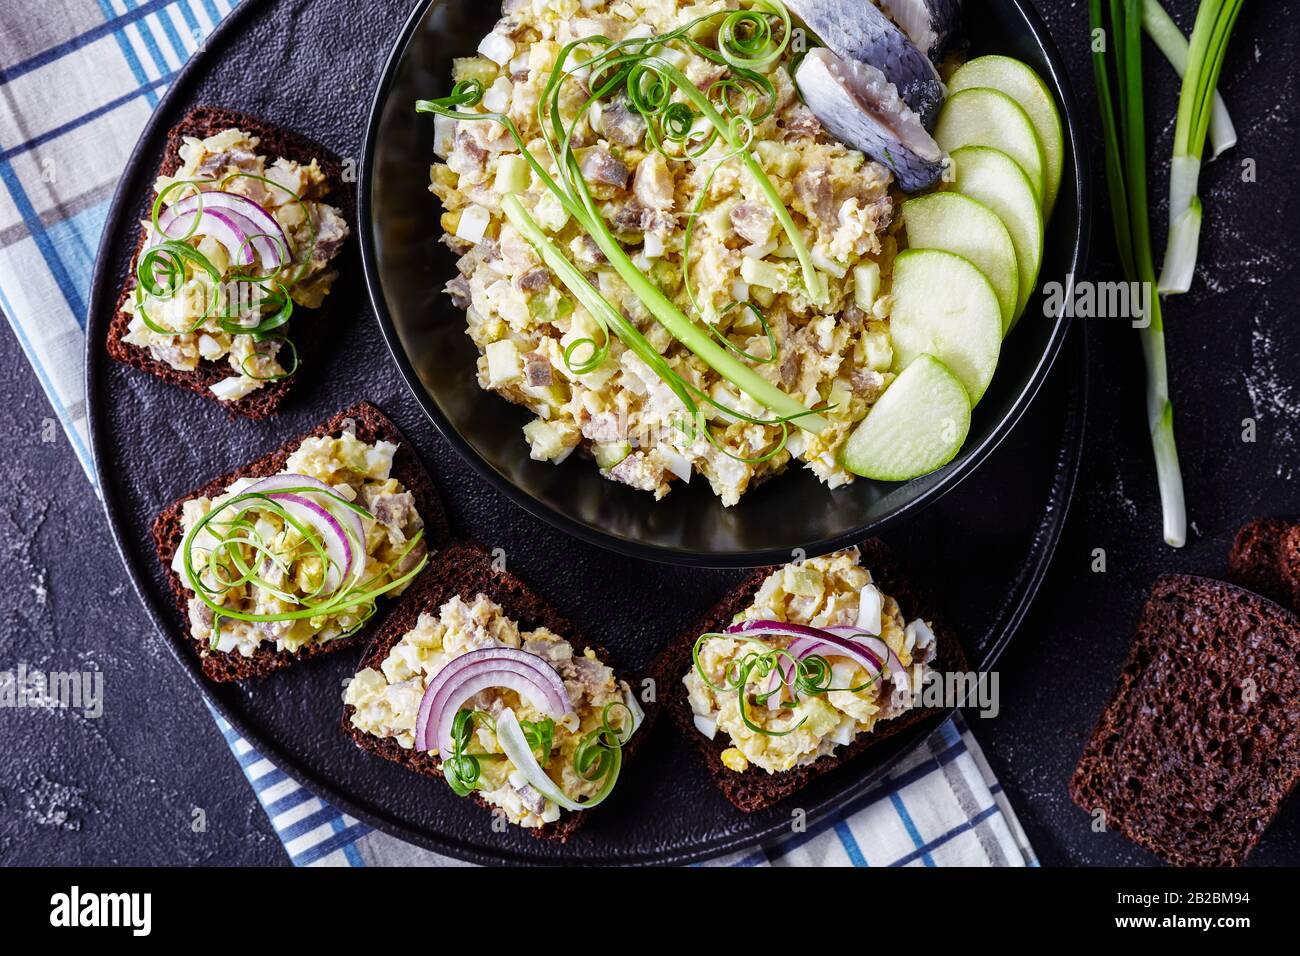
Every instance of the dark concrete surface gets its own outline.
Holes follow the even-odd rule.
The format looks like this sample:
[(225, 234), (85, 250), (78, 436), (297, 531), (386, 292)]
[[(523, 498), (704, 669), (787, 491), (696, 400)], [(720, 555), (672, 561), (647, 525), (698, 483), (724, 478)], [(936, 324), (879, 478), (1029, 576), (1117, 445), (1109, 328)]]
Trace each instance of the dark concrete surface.
[[(1256, 514), (1300, 514), (1300, 329), (1294, 316), (1300, 285), (1295, 269), (1297, 205), (1294, 171), (1299, 114), (1289, 98), (1300, 83), (1296, 20), (1270, 4), (1246, 4), (1222, 83), (1242, 140), (1237, 150), (1206, 166), (1200, 189), (1207, 208), (1201, 271), (1192, 292), (1165, 305), (1171, 377), (1193, 534), (1182, 552), (1161, 543), (1158, 504), (1143, 413), (1143, 378), (1136, 334), (1118, 319), (1089, 322), (1093, 381), (1088, 440), (1073, 513), (1039, 602), (1001, 662), (1002, 713), (988, 722), (972, 718), (973, 727), (1044, 864), (1151, 864), (1154, 859), (1115, 834), (1092, 834), (1086, 816), (1070, 804), (1064, 786), (1096, 714), (1076, 703), (1080, 686), (1112, 686), (1144, 594), (1157, 574), (1179, 570), (1219, 576), (1235, 528)], [(0, 477), (7, 490), (0, 516), (0, 669), (101, 670), (110, 675), (102, 718), (29, 708), (0, 708), (0, 863), (285, 864), (278, 842), (206, 711), (135, 601), (93, 495), (10, 331), (0, 332)], [(1171, 72), (1147, 46), (1148, 112), (1151, 132), (1153, 224), (1163, 234), (1165, 178), (1177, 86)], [(1086, 2), (1038, 3), (1070, 65), (1077, 93), (1094, 128), (1094, 168), (1101, 170), (1087, 43)], [(1300, 864), (1300, 800), (1292, 799), (1251, 860), (1257, 864)], [(1099, 178), (1091, 278), (1115, 279), (1108, 212)], [(1194, 3), (1178, 0), (1169, 5), (1179, 22), (1190, 28)], [(1253, 160), (1257, 181), (1242, 182), (1244, 160)], [(1098, 548), (1105, 551), (1106, 572), (1090, 570)], [(1255, 442), (1241, 440), (1245, 419), (1254, 421)], [(203, 833), (192, 828), (196, 807), (207, 817)]]

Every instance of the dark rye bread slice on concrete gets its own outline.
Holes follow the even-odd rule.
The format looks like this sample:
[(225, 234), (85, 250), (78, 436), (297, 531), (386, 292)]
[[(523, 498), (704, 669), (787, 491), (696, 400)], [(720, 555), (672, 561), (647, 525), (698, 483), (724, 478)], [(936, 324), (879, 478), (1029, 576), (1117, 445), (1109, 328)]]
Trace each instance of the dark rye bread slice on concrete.
[[(602, 647), (585, 639), (572, 624), (518, 577), (495, 566), (493, 558), (483, 546), (473, 542), (459, 542), (443, 550), (409, 597), (388, 618), (359, 662), (357, 671), (370, 667), (379, 670), (385, 658), (402, 637), (415, 627), (421, 612), (436, 614), (442, 606), (456, 594), (469, 603), (481, 593), (497, 603), (523, 631), (544, 627), (566, 639), (579, 654), (590, 647), (608, 667), (615, 664)], [(347, 704), (342, 717), (342, 729), (363, 750), (399, 764), (421, 775), (442, 779), (440, 760), (430, 754), (404, 748), (395, 739), (379, 737), (354, 727), (351, 718), (356, 710)], [(536, 838), (564, 842), (581, 826), (591, 811), (563, 811), (557, 821), (526, 831)], [(650, 731), (657, 709), (654, 704), (643, 704), (645, 720), (624, 749), (624, 758), (632, 756)], [(477, 791), (470, 796), (480, 805), (491, 811), (492, 807)], [(615, 668), (616, 678), (623, 678), (635, 692), (638, 685)], [(457, 798), (448, 789), (449, 798)]]
[(1070, 782), (1071, 800), (1090, 813), (1104, 811), (1104, 823), (1173, 865), (1207, 866), (1241, 865), (1275, 815), (1280, 802), (1300, 776), (1300, 620), (1282, 607), (1232, 584), (1194, 576), (1170, 575), (1157, 579), (1138, 624), (1137, 634), (1113, 695), (1099, 719)]
[[(171, 567), (172, 560), (184, 537), (182, 511), (184, 502), (201, 496), (216, 497), (238, 478), (269, 476), (280, 472), (291, 453), (307, 438), (339, 434), (346, 419), (354, 421), (356, 438), (368, 443), (383, 440), (398, 444), (390, 474), (411, 492), (424, 525), (431, 565), (435, 559), (434, 553), (451, 539), (446, 516), (434, 483), (405, 436), (377, 407), (364, 400), (336, 414), (331, 419), (239, 469), (214, 479), (169, 505), (155, 519), (152, 530), (155, 546), (177, 604), (181, 631), (199, 656), (204, 674), (213, 681), (224, 682), (264, 676), (303, 659), (364, 644), (383, 614), (384, 597), (375, 619), (353, 635), (321, 644), (310, 644), (293, 653), (262, 645), (251, 657), (209, 650), (207, 642), (191, 636), (188, 615), (188, 602), (192, 594)], [(429, 573), (428, 567), (396, 601), (400, 608), (421, 578)]]
[[(340, 209), (351, 230), (355, 230), (354, 202), (345, 182), (341, 160), (333, 153), (312, 140), (243, 113), (222, 107), (198, 106), (190, 110), (169, 133), (157, 175), (173, 175), (183, 166), (179, 152), (185, 137), (205, 138), (228, 128), (237, 128), (259, 138), (258, 153), (272, 162), (278, 157), (305, 164), (316, 158), (330, 186), (322, 200)], [(201, 360), (195, 370), (178, 370), (153, 357), (147, 349), (123, 343), (131, 319), (123, 310), (136, 289), (136, 264), (146, 237), (141, 228), (115, 312), (109, 326), (106, 347), (110, 357), (122, 363), (201, 394), (213, 401), (219, 401), (209, 387), (235, 373), (225, 357), (217, 361)], [(240, 400), (219, 403), (233, 413), (253, 419), (264, 419), (276, 413), (302, 370), (320, 354), (328, 331), (338, 313), (335, 287), (327, 296), (319, 309), (309, 310), (296, 306), (287, 331), (298, 351), (299, 371), (287, 379), (270, 382)], [(351, 235), (332, 263), (337, 266), (352, 241)], [(148, 196), (150, 207), (155, 196)]]
[(1260, 518), (1245, 524), (1238, 533), (1228, 557), (1228, 577), (1230, 581), (1296, 610), (1300, 609), (1300, 522), (1278, 518)]
[[(697, 747), (715, 784), (736, 807), (745, 812), (759, 811), (791, 796), (818, 777), (849, 762), (875, 744), (904, 730), (931, 716), (933, 712), (921, 706), (893, 719), (877, 723), (871, 733), (858, 736), (852, 743), (807, 765), (774, 774), (753, 766), (739, 773), (724, 766), (720, 754), (731, 745), (726, 733), (719, 732), (711, 741), (694, 726), (692, 711), (682, 681), (692, 666), (692, 649), (700, 634), (721, 630), (750, 605), (763, 582), (777, 567), (756, 569), (691, 628), (666, 647), (651, 669), (664, 707), (685, 738)], [(878, 588), (897, 602), (906, 621), (921, 617), (933, 620), (892, 557), (886, 545), (878, 539), (869, 539), (860, 545), (862, 565), (869, 569)], [(935, 620), (937, 654), (932, 666), (944, 674), (968, 669), (959, 643), (951, 632)]]

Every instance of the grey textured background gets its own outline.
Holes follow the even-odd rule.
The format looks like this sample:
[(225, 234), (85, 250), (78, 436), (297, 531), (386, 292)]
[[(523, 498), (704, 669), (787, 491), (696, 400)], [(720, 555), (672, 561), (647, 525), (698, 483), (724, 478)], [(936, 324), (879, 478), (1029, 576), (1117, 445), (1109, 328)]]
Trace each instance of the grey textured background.
[[(1096, 713), (1077, 704), (1079, 687), (1113, 684), (1144, 592), (1157, 574), (1171, 570), (1219, 575), (1236, 526), (1251, 516), (1299, 513), (1300, 337), (1293, 310), (1297, 297), (1294, 164), (1298, 115), (1286, 97), (1298, 84), (1297, 23), (1273, 4), (1247, 4), (1233, 42), (1223, 85), (1241, 136), (1239, 149), (1207, 167), (1200, 187), (1207, 209), (1201, 271), (1193, 292), (1165, 308), (1179, 441), (1194, 532), (1187, 548), (1175, 553), (1159, 542), (1159, 513), (1142, 413), (1142, 375), (1136, 337), (1127, 327), (1098, 320), (1090, 324), (1093, 382), (1088, 441), (1074, 511), (1038, 605), (1001, 662), (1002, 712), (995, 720), (971, 722), (1044, 864), (1149, 864), (1152, 858), (1114, 834), (1091, 834), (1086, 816), (1069, 803), (1064, 786)], [(135, 601), (93, 496), (38, 387), (11, 333), (0, 333), (0, 449), (0, 477), (8, 492), (0, 505), (0, 574), (8, 584), (0, 598), (0, 671), (19, 665), (46, 670), (101, 669), (107, 674), (105, 714), (98, 721), (59, 711), (0, 709), (0, 863), (285, 864), (279, 843), (200, 701)], [(1152, 138), (1154, 223), (1163, 222), (1164, 179), (1176, 92), (1174, 76), (1147, 46), (1148, 108)], [(1038, 3), (1070, 65), (1077, 94), (1096, 133), (1084, 2)], [(1300, 864), (1300, 800), (1291, 800), (1253, 858), (1257, 864)], [(1098, 188), (1091, 278), (1114, 277), (1105, 194)], [(1193, 2), (1169, 3), (1180, 23), (1190, 27)], [(1106, 549), (1107, 573), (1089, 571), (1094, 548)], [(1259, 440), (1242, 443), (1242, 422), (1255, 419)], [(208, 815), (206, 833), (190, 829), (196, 806)], [(1244, 159), (1254, 160), (1258, 182), (1242, 183)], [(1094, 167), (1100, 171), (1099, 134), (1094, 136)]]

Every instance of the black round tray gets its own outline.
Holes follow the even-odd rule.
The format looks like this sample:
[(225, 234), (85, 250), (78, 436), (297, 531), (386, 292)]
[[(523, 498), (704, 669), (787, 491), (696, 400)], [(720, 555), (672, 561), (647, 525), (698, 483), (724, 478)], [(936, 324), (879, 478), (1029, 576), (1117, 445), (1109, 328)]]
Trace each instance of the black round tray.
[[(744, 848), (784, 833), (791, 819), (785, 806), (754, 815), (739, 814), (714, 790), (696, 759), (665, 720), (658, 725), (626, 771), (617, 794), (566, 846), (544, 843), (514, 831), (493, 833), (489, 816), (445, 787), (360, 752), (339, 730), (342, 682), (356, 665), (356, 654), (330, 655), (245, 686), (208, 684), (183, 637), (148, 532), (154, 514), (174, 498), (259, 454), (361, 397), (377, 402), (403, 428), (435, 475), (456, 528), (463, 534), (506, 549), (511, 567), (590, 635), (598, 637), (630, 674), (640, 674), (659, 648), (719, 597), (738, 572), (675, 567), (633, 560), (572, 539), (513, 506), (462, 461), (432, 427), (402, 382), (361, 294), (360, 263), (352, 253), (335, 292), (350, 321), (280, 414), (270, 422), (232, 421), (215, 403), (109, 361), (103, 344), (167, 130), (195, 102), (233, 106), (313, 136), (346, 158), (358, 156), (371, 91), (408, 11), (405, 4), (359, 6), (343, 0), (298, 4), (245, 1), (218, 29), (177, 79), (151, 119), (121, 179), (101, 242), (88, 319), (87, 386), (92, 445), (108, 521), (134, 586), (160, 633), (198, 688), (249, 742), (284, 771), (339, 808), (393, 835), (474, 862), (684, 863)], [(1046, 571), (1068, 507), (1077, 471), (1087, 390), (1082, 329), (1075, 329), (1033, 407), (979, 471), (889, 539), (909, 573), (934, 595), (935, 612), (958, 631), (971, 662), (988, 668), (1014, 633)], [(939, 714), (814, 783), (797, 801), (813, 821), (866, 792), (895, 760), (943, 718)]]

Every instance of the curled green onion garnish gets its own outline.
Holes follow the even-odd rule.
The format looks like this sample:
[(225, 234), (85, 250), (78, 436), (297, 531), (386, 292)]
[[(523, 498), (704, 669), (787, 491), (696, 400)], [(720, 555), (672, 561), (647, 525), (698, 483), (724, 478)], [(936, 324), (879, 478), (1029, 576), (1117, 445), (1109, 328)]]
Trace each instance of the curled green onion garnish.
[[(711, 632), (700, 635), (692, 649), (693, 667), (703, 683), (717, 694), (735, 693), (737, 699), (738, 713), (746, 727), (752, 731), (767, 736), (784, 736), (798, 729), (807, 719), (807, 715), (785, 730), (771, 730), (754, 722), (747, 712), (747, 699), (752, 698), (755, 706), (766, 706), (774, 695), (778, 697), (788, 685), (790, 692), (789, 706), (794, 709), (804, 696), (821, 696), (834, 692), (858, 693), (875, 685), (880, 675), (869, 676), (865, 682), (851, 687), (832, 687), (833, 669), (824, 656), (815, 654), (799, 658), (782, 648), (772, 648), (763, 642), (736, 634)], [(720, 685), (710, 678), (700, 658), (702, 645), (713, 639), (737, 640), (752, 645), (754, 649), (729, 662)], [(784, 679), (779, 679), (772, 690), (763, 690), (762, 686), (778, 668)]]
[(276, 381), (286, 379), (295, 373), (299, 364), (298, 352), (293, 341), (286, 336), (270, 334), (257, 340), (279, 342), (282, 347), (287, 345), (292, 359), (287, 368), (281, 363), (283, 370), (278, 373), (270, 375), (263, 375), (249, 369), (248, 364), (256, 355), (252, 354), (245, 357), (240, 364), (240, 372), (250, 378), (261, 381)]
[(459, 796), (465, 796), (477, 788), (481, 772), (480, 759), (483, 755), (470, 754), (466, 752), (471, 737), (474, 720), (478, 720), (490, 726), (490, 717), (482, 712), (461, 709), (454, 716), (451, 729), (453, 744), (453, 752), (440, 764), (445, 777), (452, 790)]
[(532, 750), (538, 758), (540, 763), (545, 764), (549, 758), (554, 744), (555, 723), (553, 719), (548, 716), (538, 721), (520, 721), (520, 726)]
[[(589, 782), (598, 782), (608, 777), (611, 772), (617, 772), (621, 749), (630, 737), (636, 720), (629, 707), (623, 701), (612, 701), (602, 708), (600, 725), (582, 737), (575, 748), (573, 756), (573, 769), (580, 778)], [(616, 720), (610, 719), (613, 714), (627, 715)]]
[[(137, 281), (134, 298), (137, 313), (150, 330), (163, 335), (187, 334), (197, 330), (212, 316), (216, 306), (224, 301), (222, 290), (222, 274), (211, 261), (196, 248), (183, 241), (167, 239), (142, 251), (137, 264)], [(203, 310), (194, 323), (181, 331), (165, 328), (154, 321), (146, 307), (149, 300), (168, 301), (187, 291), (203, 297)], [(206, 281), (195, 289), (187, 286), (187, 274), (204, 277)]]
[[(348, 579), (330, 556), (319, 533), (289, 513), (279, 502), (263, 493), (246, 492), (219, 503), (197, 522), (180, 544), (186, 584), (213, 614), (211, 646), (217, 648), (223, 618), (258, 623), (272, 623), (332, 617), (344, 619), (356, 617), (337, 635), (341, 637), (357, 632), (376, 611), (376, 598), (406, 585), (428, 564), (427, 552), (409, 570), (399, 570), (423, 539), (423, 529), (413, 535), (396, 558), (366, 580)], [(292, 610), (262, 613), (237, 610), (224, 605), (229, 591), (251, 585), (296, 608)], [(292, 593), (266, 577), (273, 570), (287, 576), (293, 563), (314, 558), (319, 570), (307, 580), (302, 593)], [(305, 486), (277, 490), (277, 494), (306, 493), (328, 500), (328, 507), (348, 509), (370, 520), (371, 514), (340, 495)], [(268, 538), (257, 516), (267, 514), (280, 518), (283, 528)], [(366, 544), (345, 529), (358, 560), (365, 562)], [(198, 550), (195, 543), (205, 531), (215, 541)], [(287, 554), (282, 553), (292, 531), (297, 539)], [(339, 583), (329, 587), (332, 570)]]

